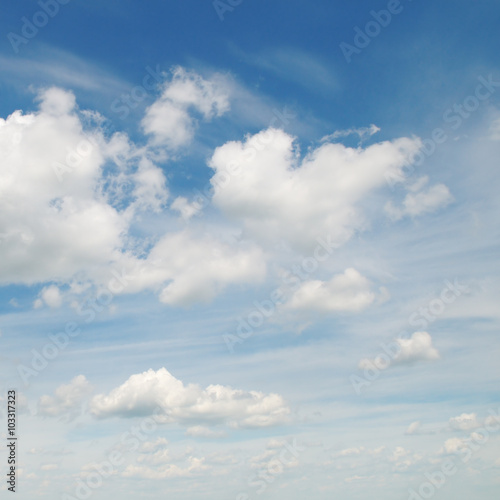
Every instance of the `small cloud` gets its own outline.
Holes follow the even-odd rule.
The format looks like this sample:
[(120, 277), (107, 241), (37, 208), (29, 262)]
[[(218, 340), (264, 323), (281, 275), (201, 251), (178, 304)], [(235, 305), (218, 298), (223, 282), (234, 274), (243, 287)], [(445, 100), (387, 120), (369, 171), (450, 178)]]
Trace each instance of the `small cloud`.
[(359, 455), (366, 450), (364, 447), (361, 447), (359, 448), (350, 448), (342, 450), (337, 454), (337, 457), (358, 456), (356, 455)]
[(184, 197), (181, 196), (176, 198), (169, 208), (178, 212), (179, 212), (183, 219), (188, 220), (192, 217), (198, 214), (201, 210), (201, 205), (195, 201), (191, 203)]
[(433, 212), (450, 204), (454, 200), (448, 188), (443, 184), (437, 184), (424, 190), (423, 187), (427, 181), (426, 177), (422, 178), (413, 185), (409, 187), (410, 193), (408, 193), (404, 199), (401, 207), (396, 207), (390, 200), (385, 206), (385, 210), (388, 216), (394, 220), (399, 220), (407, 216), (414, 217)]
[(359, 369), (364, 369), (376, 367), (380, 369), (385, 369), (390, 366), (399, 365), (409, 365), (421, 361), (433, 361), (439, 359), (439, 352), (434, 347), (432, 343), (432, 338), (428, 332), (416, 332), (408, 339), (395, 339), (394, 343), (397, 350), (392, 354), (392, 358), (388, 362), (384, 362), (384, 366), (380, 366), (380, 358), (370, 359), (366, 358), (361, 360), (358, 365)]
[(44, 304), (51, 308), (59, 308), (62, 304), (62, 296), (59, 288), (55, 285), (51, 285), (51, 286), (43, 288), (38, 297), (34, 302), (34, 308), (36, 309), (41, 308)]
[(480, 424), (477, 420), (477, 415), (474, 413), (467, 414), (463, 412), (461, 415), (456, 417), (450, 418), (449, 423), (450, 427), (455, 430), (459, 430), (466, 431), (478, 428)]
[(368, 127), (354, 128), (336, 131), (333, 133), (328, 135), (321, 138), (320, 142), (329, 142), (336, 139), (341, 138), (347, 137), (351, 135), (358, 135), (361, 143), (365, 138), (370, 137), (375, 134), (381, 130), (380, 128), (373, 124)]
[(347, 268), (344, 273), (333, 276), (328, 282), (317, 280), (305, 281), (293, 295), (284, 307), (293, 310), (305, 310), (323, 312), (345, 311), (354, 312), (359, 311), (366, 308), (375, 300), (376, 296), (370, 289), (370, 281), (353, 268)]
[(199, 74), (178, 67), (173, 70), (171, 81), (165, 83), (162, 94), (146, 111), (142, 124), (145, 133), (152, 136), (155, 144), (164, 146), (169, 149), (174, 150), (187, 145), (192, 141), (196, 127), (196, 122), (189, 112), (193, 110), (201, 114), (205, 120), (209, 120), (215, 116), (220, 116), (229, 110), (229, 88), (228, 83), (222, 75), (216, 74), (209, 80), (202, 78)]
[(456, 453), (461, 449), (467, 446), (467, 440), (454, 437), (449, 439), (445, 441), (443, 448), (441, 448), (440, 453), (441, 454), (452, 454)]
[(413, 435), (418, 434), (421, 426), (421, 422), (419, 421), (414, 421), (416, 422), (411, 423), (408, 428), (405, 432), (406, 435)]

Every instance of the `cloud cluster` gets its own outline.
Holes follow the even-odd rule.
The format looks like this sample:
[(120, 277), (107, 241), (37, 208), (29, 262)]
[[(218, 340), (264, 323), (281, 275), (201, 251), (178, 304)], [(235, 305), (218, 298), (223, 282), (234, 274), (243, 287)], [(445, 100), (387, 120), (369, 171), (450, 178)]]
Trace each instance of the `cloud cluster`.
[[(155, 162), (155, 153), (132, 143), (125, 134), (116, 133), (108, 138), (100, 126), (101, 118), (96, 112), (79, 110), (73, 93), (51, 87), (38, 94), (39, 110), (25, 115), (18, 111), (0, 121), (0, 283), (72, 283), (75, 277), (103, 286), (106, 276), (105, 269), (111, 267), (127, 270), (131, 281), (124, 291), (137, 292), (149, 287), (158, 292), (163, 303), (174, 305), (189, 305), (195, 302), (210, 300), (231, 283), (256, 283), (265, 276), (265, 265), (262, 252), (254, 245), (227, 244), (210, 235), (201, 235), (185, 231), (169, 232), (164, 229), (152, 239), (157, 241), (146, 255), (134, 247), (132, 225), (144, 212), (164, 212), (169, 193), (164, 172)], [(195, 107), (207, 117), (223, 112), (227, 107), (227, 101), (217, 84), (218, 80), (210, 81), (178, 68), (171, 82), (166, 85), (160, 101), (167, 100), (174, 102), (186, 112), (188, 108)], [(62, 304), (62, 296), (58, 286), (50, 285), (42, 290), (34, 305), (55, 308)]]
[[(163, 161), (168, 161), (161, 149), (173, 150), (192, 142), (198, 116), (208, 120), (229, 110), (230, 83), (226, 76), (215, 74), (208, 79), (182, 68), (175, 68), (157, 100), (147, 109), (141, 125), (151, 140), (141, 148), (122, 133), (107, 135), (101, 125), (103, 118), (96, 112), (79, 109), (73, 93), (52, 87), (38, 94), (39, 110), (24, 115), (18, 111), (0, 122), (0, 255), (0, 283), (46, 284), (34, 306), (59, 307), (63, 302), (60, 290), (69, 283), (71, 293), (78, 293), (74, 282), (104, 286), (108, 279), (106, 268), (123, 269), (129, 278), (123, 293), (135, 293), (147, 289), (157, 292), (161, 302), (175, 307), (210, 301), (232, 284), (255, 284), (264, 281), (268, 261), (272, 256), (267, 245), (284, 242), (300, 252), (313, 250), (319, 237), (328, 238), (333, 247), (341, 245), (368, 223), (364, 206), (370, 194), (386, 185), (386, 174), (399, 175), (421, 145), (418, 139), (403, 138), (354, 149), (325, 141), (301, 158), (293, 136), (272, 127), (240, 141), (229, 142), (216, 149), (208, 164), (213, 170), (213, 201), (226, 217), (223, 223), (230, 221), (243, 228), (242, 239), (214, 237), (208, 230), (202, 234), (192, 224), (182, 231), (167, 224), (159, 231), (153, 228), (143, 246), (137, 244), (135, 229), (147, 212), (167, 215), (169, 194)], [(361, 311), (376, 299), (367, 279), (353, 269), (347, 269), (343, 275), (333, 276), (329, 281), (309, 280), (296, 290), (286, 307), (291, 310), (334, 311)], [(440, 185), (426, 192), (418, 191), (405, 201), (405, 212), (415, 216), (443, 203), (448, 189)], [(187, 219), (199, 211), (200, 207), (181, 195), (169, 207)], [(374, 127), (350, 131), (362, 135), (376, 133)], [(227, 179), (228, 165), (239, 167)]]
[(248, 392), (221, 385), (210, 385), (204, 389), (194, 384), (185, 385), (168, 372), (164, 367), (156, 371), (152, 370), (131, 376), (127, 381), (106, 395), (102, 394), (95, 396), (90, 403), (90, 412), (98, 418), (117, 417), (130, 417), (151, 415), (156, 412), (154, 417), (166, 423), (177, 423), (194, 427), (201, 424), (210, 425), (225, 425), (231, 428), (264, 427), (285, 423), (290, 411), (282, 397), (276, 394), (266, 394), (255, 391)]

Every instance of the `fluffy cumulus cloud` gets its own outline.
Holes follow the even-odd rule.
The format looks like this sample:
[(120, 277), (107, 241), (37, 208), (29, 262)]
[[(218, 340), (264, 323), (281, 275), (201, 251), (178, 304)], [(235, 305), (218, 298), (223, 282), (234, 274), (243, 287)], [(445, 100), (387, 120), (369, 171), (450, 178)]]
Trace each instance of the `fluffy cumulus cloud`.
[(133, 375), (123, 384), (106, 395), (102, 394), (95, 396), (90, 403), (90, 409), (93, 415), (99, 418), (103, 418), (115, 416), (126, 417), (153, 415), (160, 421), (166, 423), (178, 423), (192, 428), (198, 425), (225, 425), (232, 428), (263, 427), (284, 423), (290, 411), (282, 397), (276, 394), (266, 394), (255, 391), (248, 392), (221, 385), (210, 385), (204, 389), (195, 384), (184, 385), (163, 367), (157, 371), (151, 369), (144, 373)]
[(328, 281), (312, 280), (304, 282), (300, 287), (292, 296), (285, 306), (286, 309), (299, 310), (306, 310), (322, 312), (343, 311), (359, 311), (370, 305), (375, 299), (376, 295), (371, 290), (371, 285), (368, 279), (363, 276), (356, 270), (352, 268), (347, 268), (344, 273), (334, 276)]
[(230, 142), (216, 149), (210, 163), (215, 172), (212, 182), (214, 189), (213, 202), (228, 216), (241, 222), (248, 233), (262, 241), (279, 242), (283, 239), (297, 248), (309, 251), (318, 237), (330, 236), (338, 246), (347, 241), (356, 229), (362, 228), (365, 222), (360, 204), (374, 190), (386, 184), (385, 174), (400, 174), (403, 167), (409, 164), (413, 154), (419, 149), (419, 141), (405, 138), (375, 144), (365, 148), (348, 148), (341, 144), (325, 143), (310, 151), (304, 158), (300, 158), (292, 137), (283, 131), (271, 128), (249, 137), (244, 142), (236, 141)]
[(117, 133), (107, 140), (98, 125), (88, 125), (85, 114), (77, 109), (74, 96), (70, 93), (57, 88), (51, 88), (39, 94), (39, 110), (25, 115), (16, 111), (5, 120), (0, 119), (0, 224), (0, 282), (7, 283), (15, 282), (28, 283), (69, 279), (78, 272), (96, 269), (110, 262), (123, 249), (132, 214), (129, 210), (119, 208), (125, 199), (122, 192), (113, 189), (113, 185), (130, 186), (135, 193), (129, 196), (130, 205), (140, 199), (143, 206), (147, 198), (161, 196), (163, 178), (154, 166), (143, 161), (138, 171), (137, 164), (144, 155), (131, 146), (124, 136)]
[(62, 385), (56, 389), (54, 396), (45, 395), (40, 398), (38, 402), (38, 414), (42, 416), (59, 417), (65, 415), (75, 415), (80, 412), (83, 400), (91, 393), (92, 389), (91, 385), (82, 374), (72, 379), (70, 384)]
[(406, 216), (414, 217), (433, 212), (448, 205), (453, 199), (449, 189), (443, 184), (439, 184), (426, 188), (425, 185), (428, 181), (428, 177), (423, 177), (409, 188), (410, 192), (405, 197), (402, 203), (401, 207), (396, 207), (390, 200), (385, 207), (386, 213), (394, 220), (399, 220)]
[(432, 338), (428, 332), (416, 332), (408, 339), (396, 339), (400, 347), (400, 352), (395, 357), (393, 361), (394, 364), (409, 364), (420, 361), (431, 361), (439, 359), (439, 354), (433, 345)]
[(384, 369), (390, 366), (403, 365), (410, 365), (418, 362), (427, 361), (434, 361), (440, 358), (439, 353), (433, 345), (432, 338), (428, 332), (420, 331), (422, 332), (416, 332), (408, 339), (401, 338), (395, 339), (392, 343), (385, 347), (386, 354), (384, 354), (385, 360), (380, 356), (374, 359), (365, 358), (360, 361), (358, 367), (361, 369), (373, 369), (374, 366), (380, 369)]
[(188, 144), (193, 138), (196, 125), (196, 120), (189, 112), (194, 111), (201, 115), (206, 121), (215, 116), (220, 116), (229, 109), (229, 87), (225, 78), (221, 75), (216, 74), (209, 80), (203, 78), (199, 75), (181, 68), (176, 68), (170, 81), (165, 84), (161, 95), (147, 110), (142, 122), (143, 130), (152, 136), (155, 144), (162, 145), (172, 150)]
[(147, 258), (139, 262), (135, 259), (122, 259), (121, 261), (130, 282), (124, 291), (130, 293), (147, 288), (158, 290), (160, 301), (166, 304), (178, 306), (188, 306), (198, 302), (209, 302), (229, 284), (244, 283), (257, 283), (264, 279), (266, 271), (264, 254), (257, 246), (251, 245), (225, 243), (210, 235), (196, 235), (193, 231), (185, 230), (164, 235), (151, 250)]

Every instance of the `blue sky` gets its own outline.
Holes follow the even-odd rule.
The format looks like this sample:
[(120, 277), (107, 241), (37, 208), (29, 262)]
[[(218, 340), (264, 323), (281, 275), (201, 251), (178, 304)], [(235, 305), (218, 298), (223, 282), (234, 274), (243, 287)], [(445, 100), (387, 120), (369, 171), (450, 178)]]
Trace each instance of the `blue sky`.
[(498, 498), (500, 414), (499, 385), (498, 163), (500, 139), (499, 5), (493, 1), (397, 2), (253, 1), (161, 2), (50, 0), (11, 3), (0, 18), (0, 385), (1, 421), (5, 423), (7, 390), (16, 388), (18, 409), (17, 492), (20, 498), (103, 499), (171, 496), (179, 499), (332, 498), (443, 499)]

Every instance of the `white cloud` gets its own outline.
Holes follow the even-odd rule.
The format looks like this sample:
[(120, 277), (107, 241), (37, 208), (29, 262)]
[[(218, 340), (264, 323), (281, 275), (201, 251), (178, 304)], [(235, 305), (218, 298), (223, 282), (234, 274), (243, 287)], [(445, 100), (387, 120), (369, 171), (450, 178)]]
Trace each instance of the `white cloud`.
[(392, 357), (388, 363), (384, 362), (383, 367), (378, 359), (362, 359), (357, 366), (361, 369), (373, 368), (374, 365), (383, 369), (396, 365), (412, 364), (421, 361), (433, 361), (439, 359), (439, 352), (434, 347), (432, 343), (432, 338), (428, 332), (416, 332), (408, 339), (399, 338), (394, 341), (398, 347), (397, 351)]
[(408, 189), (412, 191), (406, 195), (400, 208), (396, 207), (390, 200), (385, 206), (385, 210), (389, 217), (396, 221), (406, 216), (415, 217), (427, 213), (433, 212), (448, 205), (453, 199), (448, 188), (443, 184), (437, 184), (426, 189), (423, 188), (429, 178), (423, 177)]
[(411, 423), (405, 433), (407, 435), (414, 435), (419, 433), (421, 427), (421, 423), (420, 421), (416, 421), (412, 423)]
[(345, 478), (344, 480), (347, 484), (348, 483), (359, 481), (368, 481), (375, 478), (377, 476), (362, 476), (356, 475), (354, 476)]
[(160, 301), (168, 305), (188, 306), (196, 302), (209, 302), (228, 285), (240, 283), (258, 283), (264, 279), (266, 271), (264, 253), (254, 245), (224, 243), (209, 235), (200, 236), (189, 230), (179, 232), (165, 235), (151, 250), (147, 259), (141, 262), (134, 259), (122, 260), (131, 281), (125, 292), (132, 293), (145, 288), (159, 290)]
[[(211, 182), (214, 186), (213, 202), (229, 217), (243, 223), (248, 233), (263, 241), (276, 243), (283, 240), (302, 250), (311, 250), (318, 237), (329, 235), (338, 246), (350, 239), (354, 231), (363, 227), (365, 222), (362, 211), (358, 206), (371, 191), (386, 185), (385, 173), (398, 174), (418, 149), (420, 141), (405, 138), (375, 144), (365, 149), (352, 149), (339, 144), (326, 143), (308, 153), (304, 159), (300, 160), (294, 145), (294, 139), (283, 131), (271, 128), (247, 138), (245, 142), (232, 141), (216, 149), (209, 164), (216, 172)], [(238, 172), (223, 183), (219, 180), (230, 165)]]
[(306, 310), (322, 312), (343, 311), (359, 311), (369, 306), (375, 299), (375, 295), (370, 289), (370, 282), (355, 269), (349, 268), (342, 274), (333, 276), (330, 281), (326, 282), (318, 280), (305, 281), (293, 295), (285, 306), (285, 308), (296, 310)]
[(179, 423), (184, 425), (204, 423), (214, 425), (224, 424), (232, 428), (263, 427), (284, 423), (290, 411), (282, 397), (276, 394), (266, 394), (255, 391), (248, 392), (221, 385), (210, 385), (204, 389), (194, 384), (185, 385), (168, 372), (164, 367), (156, 371), (151, 369), (144, 373), (133, 375), (122, 385), (114, 389), (107, 395), (100, 394), (94, 397), (90, 404), (90, 410), (96, 417), (101, 418), (116, 416), (127, 417), (152, 415), (156, 410), (158, 419), (166, 423)]
[(34, 304), (35, 308), (41, 307), (44, 304), (51, 308), (59, 308), (62, 304), (62, 296), (60, 291), (58, 287), (52, 284), (51, 286), (43, 288), (39, 295), (40, 295), (40, 298), (36, 300)]
[(368, 137), (373, 135), (381, 130), (380, 128), (373, 124), (368, 127), (354, 128), (343, 130), (336, 131), (332, 134), (330, 134), (322, 138), (320, 142), (325, 142), (352, 135), (358, 135), (361, 141)]
[(142, 209), (150, 209), (155, 212), (159, 212), (167, 200), (168, 196), (168, 191), (166, 187), (166, 179), (161, 169), (155, 165), (150, 160), (143, 158), (140, 162), (137, 172), (132, 176), (135, 186), (133, 192), (135, 199), (135, 204)]
[(170, 208), (180, 213), (180, 214), (185, 220), (189, 220), (192, 217), (200, 212), (202, 207), (199, 203), (195, 201), (190, 203), (187, 198), (181, 196), (177, 197), (171, 205)]
[(463, 439), (454, 437), (449, 439), (445, 441), (443, 448), (440, 451), (440, 453), (452, 454), (456, 453), (461, 449), (467, 446), (467, 439)]
[(416, 332), (408, 339), (398, 339), (396, 340), (402, 350), (394, 357), (393, 364), (407, 364), (419, 361), (431, 361), (439, 359), (439, 354), (432, 344), (432, 338), (428, 332)]
[(450, 418), (449, 424), (452, 429), (466, 431), (478, 428), (480, 424), (477, 420), (477, 415), (474, 413), (469, 414), (463, 413), (456, 417)]
[(397, 446), (394, 450), (392, 454), (388, 457), (388, 461), (393, 464), (393, 470), (395, 471), (402, 472), (406, 471), (413, 466), (422, 460), (423, 456), (420, 454), (413, 454), (407, 450), (402, 447)]
[(66, 414), (75, 415), (81, 410), (82, 401), (91, 393), (92, 389), (91, 385), (83, 375), (79, 375), (73, 378), (69, 384), (59, 386), (56, 390), (54, 396), (43, 395), (38, 402), (38, 415), (56, 417)]
[(172, 79), (165, 84), (162, 94), (146, 111), (142, 124), (145, 132), (153, 136), (155, 144), (160, 144), (174, 150), (189, 143), (193, 138), (196, 125), (195, 119), (189, 114), (190, 108), (200, 113), (207, 121), (215, 116), (220, 116), (229, 109), (228, 90), (228, 85), (222, 75), (215, 74), (209, 81), (194, 72), (189, 72), (179, 67), (174, 69)]
[(348, 448), (340, 451), (337, 455), (338, 457), (342, 457), (355, 456), (359, 455), (365, 451), (365, 450), (364, 446), (359, 448)]
[[(161, 174), (150, 165), (146, 174), (142, 165), (136, 173), (136, 165), (146, 154), (135, 149), (123, 134), (115, 134), (107, 141), (98, 125), (84, 127), (84, 118), (77, 108), (73, 94), (57, 88), (49, 88), (39, 94), (39, 111), (24, 115), (17, 110), (5, 120), (0, 119), (0, 163), (5, 166), (0, 173), (0, 282), (32, 283), (48, 281), (66, 281), (78, 273), (98, 269), (115, 259), (126, 247), (126, 236), (133, 212), (125, 208), (137, 198), (143, 206), (146, 199), (161, 196)], [(124, 186), (129, 186), (136, 195), (123, 192)], [(118, 205), (124, 205), (125, 209), (117, 209)]]

